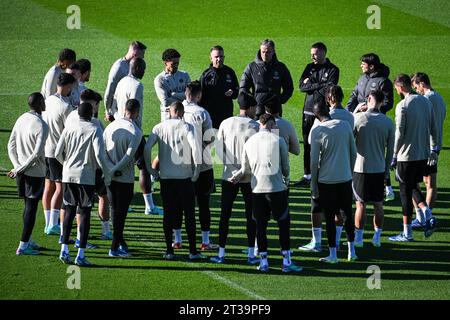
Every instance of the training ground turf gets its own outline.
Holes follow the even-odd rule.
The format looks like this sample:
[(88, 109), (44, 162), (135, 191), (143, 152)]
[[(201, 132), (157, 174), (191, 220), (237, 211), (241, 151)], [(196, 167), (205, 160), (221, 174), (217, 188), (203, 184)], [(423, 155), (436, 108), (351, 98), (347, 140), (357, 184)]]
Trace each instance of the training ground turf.
[[(67, 267), (59, 262), (58, 236), (44, 236), (44, 217), (40, 206), (33, 236), (35, 241), (46, 248), (40, 256), (16, 256), (15, 251), (20, 237), (23, 203), (17, 196), (15, 183), (4, 175), (11, 167), (7, 154), (7, 142), (16, 118), (27, 110), (26, 97), (32, 92), (40, 90), (44, 75), (56, 59), (60, 48), (67, 47), (74, 49), (78, 58), (89, 58), (92, 63), (91, 81), (86, 86), (104, 94), (110, 65), (124, 55), (131, 40), (137, 39), (149, 46), (146, 55), (147, 71), (143, 81), (145, 88), (144, 131), (147, 135), (160, 118), (159, 105), (153, 87), (153, 79), (162, 70), (161, 53), (165, 48), (176, 47), (182, 54), (180, 69), (188, 71), (193, 79), (197, 79), (209, 63), (208, 55), (211, 45), (220, 44), (225, 48), (226, 64), (233, 67), (239, 78), (246, 64), (253, 60), (261, 39), (274, 38), (279, 59), (288, 65), (296, 86), (305, 65), (310, 62), (309, 49), (312, 42), (323, 41), (328, 45), (328, 58), (341, 69), (340, 85), (344, 88), (346, 101), (360, 73), (360, 55), (375, 51), (391, 69), (391, 80), (400, 72), (410, 73), (421, 71), (429, 73), (434, 88), (442, 94), (446, 103), (450, 106), (450, 3), (444, 0), (422, 1), (392, 0), (364, 1), (322, 0), (320, 8), (312, 1), (208, 1), (204, 0), (174, 1), (89, 1), (79, 0), (43, 1), (13, 0), (0, 2), (0, 106), (3, 111), (0, 120), (0, 254), (0, 299), (351, 299), (450, 299), (450, 150), (450, 127), (448, 118), (444, 129), (444, 148), (440, 155), (439, 172), (439, 193), (434, 212), (438, 220), (438, 230), (427, 240), (421, 232), (414, 232), (415, 243), (389, 243), (386, 238), (401, 231), (401, 215), (397, 181), (395, 182), (396, 200), (387, 204), (381, 248), (373, 248), (370, 243), (373, 232), (370, 213), (365, 236), (365, 248), (357, 250), (359, 262), (325, 265), (318, 262), (318, 258), (328, 253), (301, 253), (296, 249), (310, 240), (309, 193), (306, 189), (292, 189), (290, 199), (293, 260), (303, 266), (304, 270), (297, 274), (282, 275), (276, 224), (269, 224), (271, 274), (259, 274), (254, 267), (245, 264), (246, 258), (241, 252), (245, 245), (245, 220), (242, 200), (238, 197), (231, 223), (226, 265), (186, 262), (187, 249), (177, 251), (179, 259), (173, 262), (163, 261), (163, 246), (162, 217), (143, 215), (143, 199), (137, 184), (132, 206), (135, 210), (128, 217), (125, 232), (133, 257), (129, 259), (112, 259), (107, 256), (110, 242), (99, 240), (101, 227), (94, 208), (90, 241), (99, 245), (99, 249), (87, 251), (87, 257), (97, 266), (81, 270), (81, 290), (67, 289)], [(284, 107), (284, 116), (293, 123), (300, 134), (303, 95), (296, 89), (293, 96)], [(366, 27), (367, 7), (374, 3), (381, 7), (381, 30), (370, 30)], [(68, 30), (66, 7), (76, 3), (81, 9), (81, 30)], [(212, 241), (217, 242), (220, 201), (220, 186), (212, 198)], [(366, 269), (372, 264), (381, 268), (381, 290), (368, 290)], [(302, 157), (291, 157), (291, 181), (297, 181), (302, 173)], [(221, 166), (215, 165), (215, 178), (219, 183)], [(161, 205), (158, 189), (154, 195), (157, 203)], [(344, 260), (347, 250), (341, 250), (338, 256)]]

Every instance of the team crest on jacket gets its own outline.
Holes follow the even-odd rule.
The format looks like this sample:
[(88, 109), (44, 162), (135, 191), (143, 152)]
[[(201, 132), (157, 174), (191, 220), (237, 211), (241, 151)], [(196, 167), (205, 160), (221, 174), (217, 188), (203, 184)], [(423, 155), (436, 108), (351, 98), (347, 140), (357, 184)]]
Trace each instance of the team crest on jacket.
[(277, 80), (281, 79), (280, 78), (278, 71), (274, 71), (273, 78)]
[(232, 82), (231, 76), (232, 75), (228, 74), (226, 76), (226, 82), (230, 82), (228, 83)]
[(181, 79), (179, 81), (180, 83), (184, 83), (182, 82), (185, 80)]
[(376, 83), (374, 82), (370, 85), (374, 88), (376, 87)]

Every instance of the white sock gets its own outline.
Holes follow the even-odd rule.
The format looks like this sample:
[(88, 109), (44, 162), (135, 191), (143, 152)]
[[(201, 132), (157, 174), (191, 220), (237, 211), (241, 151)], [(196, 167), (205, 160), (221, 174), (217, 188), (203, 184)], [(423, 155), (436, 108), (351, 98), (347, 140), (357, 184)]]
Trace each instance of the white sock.
[(374, 229), (375, 231), (374, 236), (374, 240), (377, 242), (381, 241), (380, 240), (381, 235), (382, 231), (382, 229), (380, 228), (375, 227)]
[(210, 242), (209, 237), (209, 233), (211, 232), (207, 231), (203, 231), (201, 232), (202, 234), (202, 244), (209, 244)]
[(336, 247), (339, 247), (341, 236), (343, 228), (343, 226), (336, 226)]
[(78, 225), (77, 227), (77, 234), (76, 239), (80, 241), (81, 238), (80, 233), (80, 229)]
[(254, 258), (255, 256), (255, 248), (253, 247), (248, 247), (248, 258)]
[(61, 247), (61, 254), (62, 252), (69, 253), (69, 250), (68, 245), (64, 244), (62, 244)]
[(182, 242), (181, 229), (173, 229), (175, 237), (175, 243), (180, 243)]
[(84, 258), (84, 253), (85, 249), (83, 248), (79, 248), (78, 253), (77, 257), (78, 256), (80, 258)]
[(363, 237), (364, 229), (355, 229), (355, 242), (360, 243), (364, 242), (363, 241)]
[(284, 250), (282, 251), (283, 259), (283, 265), (286, 265), (287, 266), (291, 264), (291, 254), (290, 250)]
[(21, 250), (25, 250), (28, 246), (28, 242), (24, 242), (20, 241), (19, 245), (19, 249)]
[(404, 234), (408, 237), (412, 237), (412, 228), (411, 224), (404, 224), (403, 226), (403, 230)]
[(50, 217), (49, 226), (47, 227), (52, 227), (56, 225), (58, 225), (58, 221), (60, 214), (60, 209), (51, 209), (50, 212)]
[(356, 255), (355, 252), (354, 242), (348, 242), (348, 254), (349, 256), (354, 257)]
[(392, 186), (386, 186), (386, 192), (392, 193), (393, 191), (393, 190)]
[(321, 245), (321, 240), (322, 228), (312, 228), (312, 231), (313, 239), (312, 239), (315, 244)]
[(311, 180), (311, 174), (306, 174), (302, 177), (309, 180)]
[(218, 256), (220, 257), (224, 257), (225, 255), (225, 248), (219, 247), (219, 252)]
[(337, 258), (337, 251), (336, 247), (331, 247), (329, 248), (330, 258), (335, 259)]
[(110, 225), (109, 220), (107, 221), (102, 221), (102, 234), (106, 234), (106, 233), (110, 232)]
[(416, 210), (416, 218), (420, 223), (424, 223), (425, 221), (425, 216), (424, 212), (419, 208), (414, 209)]
[(150, 210), (154, 208), (155, 206), (154, 202), (153, 201), (152, 194), (150, 193), (148, 194), (143, 194), (143, 197), (145, 202), (146, 208), (149, 208)]
[(267, 252), (260, 252), (260, 254), (261, 260), (260, 265), (264, 266), (268, 266), (268, 259)]
[(432, 212), (430, 208), (427, 206), (425, 206), (423, 210), (422, 208), (422, 211), (424, 215), (425, 220), (423, 221), (428, 221), (430, 220), (432, 216)]
[(44, 210), (45, 222), (45, 227), (46, 229), (49, 225), (50, 223), (50, 210)]
[(63, 236), (63, 232), (64, 230), (63, 227), (64, 221), (63, 219), (60, 223), (60, 235)]

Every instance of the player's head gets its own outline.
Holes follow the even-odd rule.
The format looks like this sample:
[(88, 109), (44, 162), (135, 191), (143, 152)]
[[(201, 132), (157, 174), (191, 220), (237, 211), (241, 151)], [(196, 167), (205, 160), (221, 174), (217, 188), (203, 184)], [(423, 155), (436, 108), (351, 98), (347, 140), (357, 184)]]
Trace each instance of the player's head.
[(39, 92), (35, 92), (31, 94), (30, 94), (28, 98), (28, 104), (30, 108), (30, 110), (34, 111), (40, 114), (43, 111), (45, 111), (45, 100), (41, 93)]
[(140, 58), (133, 58), (130, 62), (129, 73), (135, 77), (139, 79), (142, 79), (145, 73), (146, 68), (146, 64), (144, 59)]
[(341, 87), (333, 84), (327, 87), (325, 94), (326, 101), (330, 106), (334, 106), (339, 105), (342, 103), (344, 96), (343, 91)]
[(398, 94), (402, 97), (403, 97), (405, 93), (409, 93), (412, 91), (411, 82), (411, 78), (406, 74), (400, 74), (395, 78), (394, 82), (394, 86)]
[(181, 56), (179, 52), (175, 49), (169, 48), (164, 51), (162, 55), (162, 60), (164, 64), (165, 70), (167, 72), (173, 74), (177, 72)]
[(368, 108), (375, 108), (379, 109), (381, 104), (383, 103), (385, 97), (383, 92), (380, 90), (372, 90), (369, 94), (367, 100), (367, 104)]
[(63, 48), (59, 53), (58, 59), (57, 61), (57, 65), (61, 67), (62, 69), (66, 69), (69, 65), (76, 61), (76, 55), (75, 51), (72, 50), (67, 48)]
[(325, 44), (321, 42), (317, 42), (312, 45), (310, 50), (311, 56), (311, 58), (314, 64), (322, 64), (326, 62), (326, 60), (327, 48)]
[(265, 112), (275, 116), (279, 115), (279, 114), (281, 110), (281, 104), (279, 99), (278, 96), (270, 93), (269, 94), (265, 94), (265, 99), (264, 97), (262, 105), (263, 104)]
[(431, 89), (431, 85), (430, 80), (427, 74), (422, 72), (418, 72), (414, 74), (413, 74), (411, 78), (411, 80), (412, 88), (418, 93), (422, 95), (424, 95), (426, 91), (426, 90)]
[(134, 41), (130, 43), (127, 55), (126, 56), (127, 59), (129, 60), (135, 58), (142, 58), (142, 60), (145, 56), (145, 52), (147, 48), (144, 44), (138, 41)]
[(253, 119), (255, 118), (256, 106), (257, 104), (254, 98), (250, 95), (244, 92), (240, 92), (238, 95), (237, 99), (239, 106), (240, 110), (243, 110), (247, 116)]
[(99, 93), (94, 91), (95, 90), (87, 89), (81, 93), (80, 97), (80, 101), (81, 103), (86, 102), (90, 103), (93, 107), (93, 113), (95, 117), (97, 116), (99, 108), (99, 102), (102, 101), (102, 97)]
[(169, 107), (170, 119), (182, 119), (184, 114), (184, 105), (179, 101), (173, 101), (175, 102), (171, 103)]
[(317, 101), (319, 102), (315, 102), (313, 106), (313, 112), (317, 119), (319, 119), (321, 122), (324, 118), (325, 119), (330, 117), (329, 111), (325, 103), (321, 101)]
[(79, 62), (75, 62), (71, 64), (70, 64), (66, 70), (66, 73), (73, 75), (75, 77), (76, 81), (80, 81), (81, 77), (81, 66), (77, 63)]
[(78, 114), (81, 119), (88, 121), (90, 121), (93, 115), (93, 108), (91, 104), (86, 102), (79, 104), (77, 111), (78, 109)]
[(273, 115), (272, 115), (265, 113), (259, 117), (260, 127), (261, 128), (270, 130), (276, 127), (276, 121)]
[(57, 85), (57, 91), (60, 95), (65, 96), (69, 96), (74, 86), (76, 85), (77, 81), (74, 76), (68, 73), (62, 73), (58, 76)]
[(273, 40), (269, 39), (264, 39), (260, 44), (260, 52), (261, 58), (264, 62), (268, 62), (269, 64), (273, 59), (274, 54), (275, 56), (275, 44)]
[(381, 64), (380, 59), (378, 55), (374, 53), (367, 53), (369, 54), (364, 54), (361, 58), (361, 65), (362, 72), (366, 74), (370, 74), (378, 70)]
[(135, 99), (128, 99), (125, 105), (125, 117), (133, 120), (137, 119), (139, 115), (140, 105), (139, 101)]
[(87, 59), (81, 59), (76, 62), (78, 64), (80, 68), (80, 72), (81, 76), (80, 77), (80, 81), (84, 82), (88, 82), (90, 80), (91, 66), (91, 62)]
[(225, 59), (223, 46), (215, 45), (217, 46), (213, 46), (210, 50), (210, 59), (213, 67), (216, 68), (222, 68), (224, 64), (224, 59)]
[(200, 82), (196, 80), (192, 81), (187, 85), (185, 90), (186, 100), (190, 102), (197, 103), (201, 100), (202, 95), (202, 91)]

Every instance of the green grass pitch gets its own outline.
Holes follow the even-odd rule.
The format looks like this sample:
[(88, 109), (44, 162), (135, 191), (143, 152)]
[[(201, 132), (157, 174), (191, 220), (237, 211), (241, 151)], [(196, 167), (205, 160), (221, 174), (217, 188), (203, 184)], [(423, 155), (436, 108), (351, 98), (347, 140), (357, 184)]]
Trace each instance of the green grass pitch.
[[(300, 274), (282, 275), (275, 222), (269, 225), (270, 264), (273, 269), (269, 275), (259, 274), (254, 267), (245, 265), (246, 257), (241, 252), (245, 245), (245, 221), (242, 198), (238, 198), (232, 218), (227, 253), (227, 265), (185, 262), (186, 249), (179, 251), (179, 261), (167, 262), (162, 259), (163, 246), (162, 217), (145, 216), (143, 200), (137, 183), (133, 206), (136, 212), (128, 216), (125, 233), (134, 257), (129, 259), (110, 259), (107, 255), (110, 243), (99, 239), (100, 225), (94, 208), (92, 220), (91, 242), (101, 245), (99, 249), (88, 251), (87, 255), (97, 267), (81, 269), (81, 290), (67, 289), (67, 267), (59, 262), (57, 237), (43, 235), (44, 217), (40, 206), (33, 236), (38, 243), (47, 248), (41, 256), (29, 257), (16, 256), (15, 252), (21, 233), (23, 203), (17, 196), (15, 183), (4, 175), (11, 167), (6, 148), (10, 130), (18, 116), (27, 110), (26, 98), (29, 93), (40, 90), (44, 74), (54, 62), (60, 49), (66, 47), (74, 49), (78, 58), (90, 58), (93, 68), (89, 87), (104, 94), (110, 65), (124, 54), (131, 40), (138, 39), (147, 45), (147, 72), (143, 80), (145, 89), (144, 131), (147, 135), (160, 118), (159, 105), (153, 87), (153, 79), (162, 70), (161, 53), (167, 47), (177, 48), (182, 54), (180, 69), (188, 71), (194, 80), (209, 66), (209, 47), (219, 43), (225, 48), (226, 64), (232, 67), (240, 78), (246, 64), (253, 60), (261, 39), (270, 38), (275, 40), (278, 58), (290, 68), (296, 88), (303, 67), (310, 62), (309, 49), (313, 42), (324, 41), (329, 48), (328, 56), (341, 70), (340, 84), (343, 88), (347, 99), (360, 74), (359, 59), (363, 53), (376, 52), (391, 69), (391, 79), (401, 72), (410, 73), (422, 70), (430, 75), (433, 87), (443, 95), (446, 102), (450, 106), (450, 3), (444, 0), (418, 1), (366, 0), (327, 0), (320, 2), (285, 0), (275, 1), (236, 0), (219, 2), (202, 0), (162, 1), (15, 0), (0, 2), (0, 55), (1, 59), (0, 104), (3, 111), (0, 119), (0, 299), (332, 299), (450, 299), (450, 126), (447, 118), (444, 132), (444, 149), (441, 154), (439, 168), (439, 193), (435, 211), (439, 225), (438, 231), (426, 240), (421, 232), (415, 232), (415, 243), (391, 244), (386, 239), (401, 229), (401, 214), (398, 196), (398, 183), (394, 183), (397, 199), (387, 205), (381, 249), (373, 249), (369, 242), (373, 231), (371, 221), (366, 225), (365, 248), (357, 250), (360, 261), (329, 266), (318, 262), (320, 254), (300, 253), (296, 248), (310, 239), (309, 194), (306, 189), (292, 189), (290, 200), (292, 219), (291, 235), (294, 260), (305, 268)], [(284, 108), (284, 115), (299, 131), (304, 96), (297, 90)], [(75, 3), (81, 8), (81, 30), (66, 29), (67, 7)], [(217, 242), (220, 201), (220, 187), (212, 197), (212, 241)], [(373, 3), (381, 8), (381, 30), (369, 30), (365, 24), (369, 16), (367, 9)], [(366, 271), (371, 264), (381, 268), (381, 290), (369, 290), (366, 284), (369, 276)], [(298, 180), (302, 172), (302, 156), (291, 158), (291, 180)], [(215, 179), (220, 179), (221, 166), (215, 165)], [(157, 204), (161, 204), (158, 190), (155, 194)], [(346, 252), (340, 251), (339, 256), (344, 259)]]

